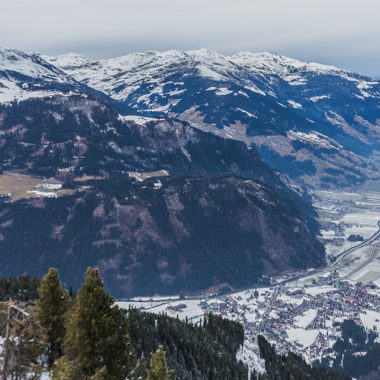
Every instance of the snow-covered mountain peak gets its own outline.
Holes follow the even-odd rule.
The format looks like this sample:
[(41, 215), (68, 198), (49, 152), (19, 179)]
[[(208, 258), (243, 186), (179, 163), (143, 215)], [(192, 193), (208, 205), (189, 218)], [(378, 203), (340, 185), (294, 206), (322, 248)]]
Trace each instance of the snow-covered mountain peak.
[(53, 77), (61, 82), (65, 82), (67, 76), (59, 69), (53, 66), (46, 61), (39, 55), (35, 53), (28, 54), (14, 49), (10, 49), (0, 48), (0, 71), (9, 72), (7, 73), (15, 72), (19, 74), (34, 78), (43, 77)]
[(103, 68), (107, 67), (111, 67), (116, 69), (125, 70), (130, 70), (134, 68), (144, 67), (149, 70), (149, 69), (154, 67), (159, 68), (184, 58), (184, 53), (180, 52), (176, 50), (170, 50), (162, 52), (156, 51), (138, 52), (118, 57), (107, 59), (98, 60), (97, 64)]
[(78, 83), (71, 77), (66, 74), (62, 69), (55, 66), (36, 53), (26, 53), (12, 49), (0, 48), (0, 104), (11, 102), (15, 100), (20, 101), (25, 99), (49, 96), (71, 91), (77, 91), (84, 86)]
[(287, 57), (276, 53), (268, 52), (250, 53), (252, 52), (243, 51), (231, 57), (232, 61), (240, 65), (247, 67), (252, 70), (258, 71), (262, 71), (267, 74), (276, 74), (281, 76), (291, 74), (297, 71), (324, 73), (341, 73), (345, 71), (335, 67), (312, 62), (308, 63), (292, 58)]
[[(107, 94), (118, 100), (125, 100), (130, 94), (141, 86), (162, 86), (166, 83), (171, 83), (176, 76), (176, 82), (182, 82), (184, 77), (193, 76), (224, 82), (229, 81), (233, 77), (240, 78), (239, 68), (225, 56), (205, 49), (182, 52), (177, 50), (140, 52), (128, 54), (123, 56), (91, 62), (80, 56), (74, 54), (57, 57), (45, 57), (50, 63), (59, 67), (78, 81), (83, 82), (94, 88)], [(158, 93), (161, 88), (157, 87), (154, 91)]]
[(205, 49), (191, 50), (183, 52), (174, 49), (161, 52), (157, 51), (152, 51), (133, 53), (124, 56), (108, 59), (104, 59), (97, 62), (104, 67), (106, 65), (123, 69), (132, 69), (142, 66), (146, 69), (154, 68), (158, 71), (161, 70), (165, 70), (173, 65), (182, 66), (187, 68), (191, 68), (197, 65), (204, 65), (209, 66), (215, 64), (224, 66), (230, 63), (227, 57), (215, 52)]
[(220, 59), (224, 60), (228, 58), (222, 54), (210, 50), (205, 48), (200, 48), (202, 49), (190, 50), (186, 51), (183, 53), (195, 59)]
[(41, 57), (45, 59), (48, 61), (52, 64), (63, 69), (64, 70), (68, 70), (71, 68), (78, 68), (82, 67), (91, 63), (91, 61), (86, 57), (76, 53), (71, 52), (66, 54), (60, 55), (56, 57), (43, 56)]

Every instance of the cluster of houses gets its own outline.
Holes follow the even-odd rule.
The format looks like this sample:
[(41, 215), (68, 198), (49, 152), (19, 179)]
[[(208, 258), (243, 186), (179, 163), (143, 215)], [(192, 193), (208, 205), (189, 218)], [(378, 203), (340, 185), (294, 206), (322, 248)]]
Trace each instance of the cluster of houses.
[[(339, 324), (346, 319), (354, 320), (359, 325), (363, 324), (360, 316), (367, 310), (380, 312), (380, 289), (374, 283), (364, 284), (358, 283), (354, 284), (340, 279), (338, 273), (334, 272), (327, 277), (319, 277), (311, 287), (287, 288), (281, 285), (276, 288), (255, 289), (223, 297), (204, 299), (199, 304), (205, 313), (215, 313), (240, 322), (244, 325), (247, 340), (255, 341), (259, 334), (265, 335), (268, 340), (275, 345), (278, 352), (285, 355), (289, 350), (301, 354), (310, 362), (332, 353), (332, 346), (341, 335)], [(375, 326), (370, 329), (377, 330)]]
[(183, 312), (187, 307), (187, 305), (182, 303), (178, 305), (170, 305), (166, 307), (166, 311), (167, 310), (171, 312)]

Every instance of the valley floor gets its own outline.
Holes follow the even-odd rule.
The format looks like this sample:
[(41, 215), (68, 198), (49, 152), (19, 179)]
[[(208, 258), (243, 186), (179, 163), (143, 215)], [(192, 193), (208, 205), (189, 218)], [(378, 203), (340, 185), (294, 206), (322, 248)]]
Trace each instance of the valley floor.
[(314, 193), (314, 203), (319, 212), (322, 224), (322, 235), (326, 248), (329, 265), (320, 271), (311, 269), (271, 279), (273, 287), (252, 289), (227, 295), (211, 295), (198, 298), (179, 299), (178, 297), (138, 298), (118, 303), (123, 308), (134, 307), (156, 313), (165, 313), (195, 322), (203, 318), (204, 314), (211, 312), (240, 322), (244, 325), (246, 337), (245, 344), (239, 357), (258, 370), (263, 370), (263, 364), (259, 359), (257, 343), (257, 336), (262, 333), (270, 342), (275, 344), (279, 354), (291, 351), (301, 354), (309, 363), (332, 354), (332, 346), (341, 336), (341, 332), (337, 324), (347, 319), (353, 320), (367, 330), (380, 331), (380, 184), (374, 183), (358, 192), (322, 191)]

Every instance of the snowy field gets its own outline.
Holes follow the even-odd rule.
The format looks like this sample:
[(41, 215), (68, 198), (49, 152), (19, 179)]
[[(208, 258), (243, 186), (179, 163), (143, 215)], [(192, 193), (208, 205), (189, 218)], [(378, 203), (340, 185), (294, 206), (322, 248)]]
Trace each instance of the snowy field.
[[(127, 309), (130, 307), (158, 314), (162, 313), (166, 313), (170, 316), (176, 317), (178, 314), (183, 319), (187, 318), (194, 323), (195, 323), (202, 319), (204, 314), (203, 310), (200, 306), (200, 299), (192, 300), (167, 301), (163, 301), (158, 298), (152, 301), (142, 302), (117, 302), (117, 304), (120, 308)], [(187, 305), (183, 310), (179, 307), (181, 305)], [(181, 311), (175, 311), (176, 308)]]
[[(319, 213), (322, 226), (321, 231), (325, 246), (328, 260), (332, 260), (341, 253), (361, 243), (361, 241), (348, 241), (349, 235), (358, 235), (363, 239), (368, 239), (379, 230), (378, 223), (380, 219), (380, 182), (373, 182), (356, 192), (330, 191), (315, 191), (313, 203)], [(380, 246), (374, 247), (380, 240), (380, 238), (372, 243), (357, 249), (321, 272), (288, 284), (290, 286), (301, 286), (309, 283), (319, 276), (327, 276), (335, 270), (339, 272), (340, 277), (357, 282), (368, 283), (372, 281), (380, 286)], [(375, 248), (375, 257), (371, 259)]]
[(310, 347), (315, 341), (318, 335), (319, 330), (306, 330), (302, 328), (291, 328), (286, 330), (288, 336), (290, 341), (297, 343), (304, 346), (305, 347)]
[(299, 315), (299, 316), (295, 318), (295, 320), (294, 324), (299, 327), (304, 328), (305, 328), (313, 321), (317, 314), (317, 310), (313, 309), (308, 309), (303, 315)]
[(366, 311), (365, 313), (361, 313), (360, 316), (361, 322), (362, 320), (363, 326), (367, 329), (372, 329), (370, 330), (380, 331), (380, 312), (372, 311)]
[[(380, 191), (375, 191), (371, 188), (365, 188), (358, 192), (326, 191), (319, 191), (315, 192), (314, 205), (320, 215), (321, 222), (328, 222), (330, 229), (322, 229), (322, 237), (327, 240), (333, 239), (336, 241), (326, 242), (327, 255), (335, 255), (359, 243), (357, 242), (351, 242), (347, 240), (350, 235), (359, 235), (366, 239), (375, 233), (378, 229), (377, 223), (380, 219)], [(337, 245), (340, 239), (341, 244)]]

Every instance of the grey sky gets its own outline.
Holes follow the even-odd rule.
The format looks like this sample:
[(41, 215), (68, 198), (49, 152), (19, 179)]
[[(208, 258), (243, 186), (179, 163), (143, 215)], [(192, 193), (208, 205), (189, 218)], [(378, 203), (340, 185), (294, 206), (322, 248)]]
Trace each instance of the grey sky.
[(203, 47), (223, 53), (234, 53), (241, 50), (260, 51), (271, 51), (308, 61), (317, 61), (380, 77), (380, 0), (172, 0), (0, 0), (0, 46), (55, 55), (72, 51), (83, 54), (91, 58), (103, 58), (122, 55), (135, 51), (176, 49), (180, 50), (195, 49)]

